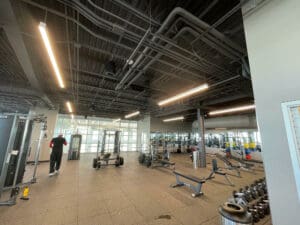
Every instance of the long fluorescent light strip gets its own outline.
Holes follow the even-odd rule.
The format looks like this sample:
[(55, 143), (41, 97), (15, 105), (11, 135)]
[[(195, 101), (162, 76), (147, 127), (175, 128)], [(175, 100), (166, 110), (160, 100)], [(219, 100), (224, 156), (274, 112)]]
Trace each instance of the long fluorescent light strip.
[(139, 110), (138, 112), (137, 110), (136, 112), (134, 112), (125, 116), (125, 118), (130, 118), (140, 114)]
[(228, 113), (242, 111), (251, 110), (249, 109), (254, 109), (255, 107), (255, 105), (248, 105), (244, 106), (237, 107), (226, 109), (213, 111), (209, 112), (209, 115), (216, 115)]
[(113, 123), (115, 123), (121, 121), (121, 119), (119, 118), (114, 120), (113, 119)]
[(159, 102), (158, 103), (159, 106), (165, 105), (172, 102), (186, 97), (194, 94), (201, 91), (208, 89), (208, 84), (204, 84), (199, 86), (182, 93), (174, 96), (172, 97)]
[(71, 105), (72, 104), (68, 101), (66, 104), (69, 111), (71, 114), (73, 111)]
[(45, 46), (49, 57), (51, 62), (54, 69), (55, 74), (59, 83), (59, 85), (62, 89), (63, 88), (65, 87), (59, 70), (56, 60), (54, 56), (53, 50), (52, 50), (49, 39), (47, 33), (46, 28), (46, 24), (42, 22), (40, 22), (39, 26), (39, 30), (40, 32)]
[(182, 116), (178, 117), (177, 117), (166, 119), (164, 119), (163, 122), (168, 122), (182, 120), (185, 118)]

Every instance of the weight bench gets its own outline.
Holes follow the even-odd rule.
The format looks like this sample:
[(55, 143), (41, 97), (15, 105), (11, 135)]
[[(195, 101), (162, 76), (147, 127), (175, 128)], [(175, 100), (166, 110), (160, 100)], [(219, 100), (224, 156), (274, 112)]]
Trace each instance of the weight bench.
[(213, 179), (215, 174), (218, 175), (224, 176), (230, 186), (234, 186), (234, 185), (230, 180), (227, 175), (228, 174), (224, 172), (218, 167), (217, 162), (217, 160), (216, 159), (212, 159), (212, 171), (208, 177), (205, 179), (208, 180)]
[(237, 175), (229, 174), (228, 175), (234, 176), (241, 177), (241, 175), (240, 171), (241, 165), (234, 165), (225, 157), (218, 154), (216, 154), (216, 157), (223, 161), (226, 167), (225, 168), (229, 170), (233, 170), (237, 172)]
[[(174, 188), (177, 187), (186, 186), (191, 189), (194, 193), (192, 193), (192, 197), (196, 197), (204, 194), (201, 192), (202, 184), (206, 182), (206, 180), (204, 179), (200, 179), (196, 177), (192, 176), (185, 175), (176, 171), (173, 171), (176, 177), (176, 184), (170, 186)], [(180, 177), (182, 177), (186, 179), (195, 183), (197, 184), (195, 185), (194, 185), (190, 183), (184, 182), (180, 180)]]

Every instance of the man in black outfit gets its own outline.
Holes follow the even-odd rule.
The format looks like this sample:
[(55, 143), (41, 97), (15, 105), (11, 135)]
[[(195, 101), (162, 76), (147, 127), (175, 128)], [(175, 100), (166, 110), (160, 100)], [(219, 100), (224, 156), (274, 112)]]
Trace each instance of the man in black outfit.
[(52, 139), (50, 143), (50, 148), (52, 148), (52, 151), (50, 157), (50, 169), (49, 176), (52, 176), (59, 173), (59, 170), (61, 162), (63, 151), (63, 145), (67, 145), (67, 143), (65, 139), (61, 133), (58, 137)]

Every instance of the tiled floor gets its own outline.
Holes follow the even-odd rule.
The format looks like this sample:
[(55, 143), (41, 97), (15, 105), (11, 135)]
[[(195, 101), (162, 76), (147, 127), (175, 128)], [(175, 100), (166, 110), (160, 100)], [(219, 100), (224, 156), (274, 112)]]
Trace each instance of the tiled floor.
[[(247, 185), (256, 179), (264, 176), (262, 171), (255, 175), (242, 171), (243, 178), (229, 177), (237, 185), (233, 187), (222, 184), (226, 180), (222, 177), (218, 177), (204, 184), (203, 188), (204, 196), (197, 198), (192, 198), (189, 190), (185, 188), (169, 188), (170, 184), (175, 183), (175, 178), (171, 172), (165, 169), (149, 169), (138, 164), (137, 159), (138, 153), (129, 153), (122, 155), (126, 158), (124, 168), (107, 167), (97, 171), (92, 168), (92, 155), (82, 155), (80, 161), (63, 161), (63, 165), (59, 176), (49, 178), (47, 174), (48, 170), (48, 163), (41, 164), (38, 169), (38, 182), (30, 187), (30, 201), (18, 200), (17, 205), (9, 207), (0, 207), (0, 225), (7, 225), (103, 225), (152, 225), (156, 224), (163, 225), (219, 225), (219, 218), (217, 210), (218, 206), (226, 200), (234, 189)], [(199, 177), (204, 177), (208, 176), (211, 165), (206, 169), (193, 169), (188, 155), (173, 154), (171, 159), (176, 162), (176, 170)], [(263, 219), (259, 224), (271, 224), (270, 217)], [(212, 160), (208, 157), (208, 161)]]

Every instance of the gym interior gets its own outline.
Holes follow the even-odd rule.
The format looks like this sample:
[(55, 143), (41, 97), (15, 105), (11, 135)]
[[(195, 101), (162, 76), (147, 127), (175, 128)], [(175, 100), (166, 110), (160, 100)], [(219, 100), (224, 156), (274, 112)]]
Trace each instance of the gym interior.
[(300, 214), (300, 84), (299, 41), (300, 1), (296, 0), (197, 0), (176, 1), (138, 0), (0, 0), (0, 225), (7, 225), (222, 225), (245, 224), (270, 225), (299, 225)]

